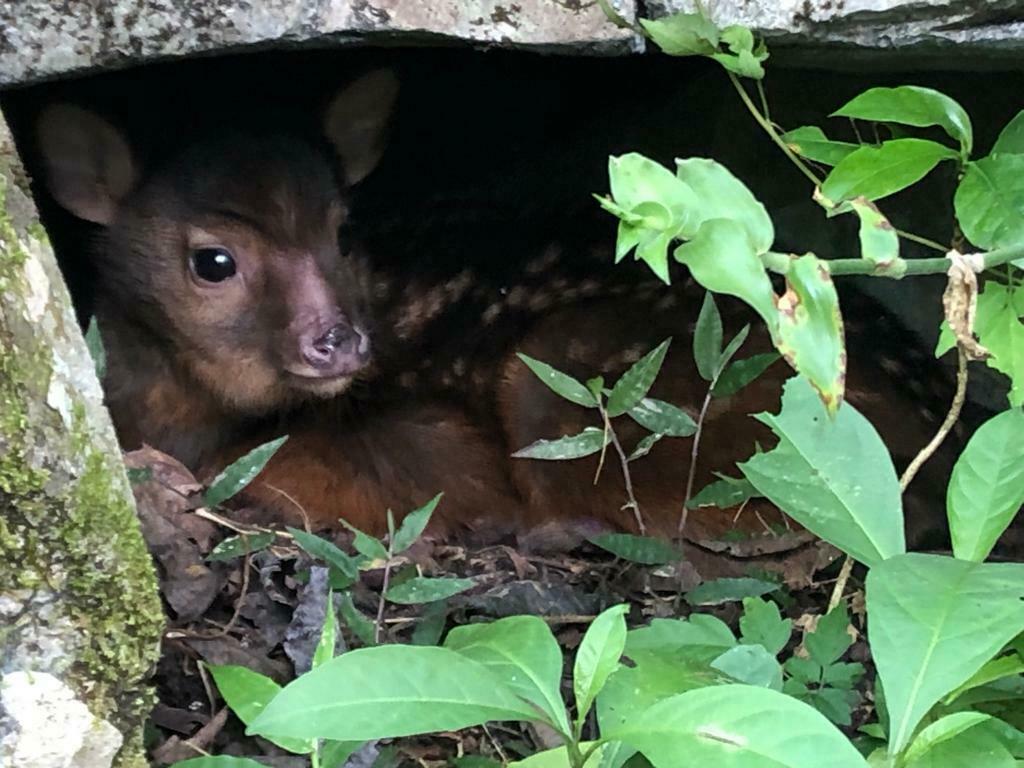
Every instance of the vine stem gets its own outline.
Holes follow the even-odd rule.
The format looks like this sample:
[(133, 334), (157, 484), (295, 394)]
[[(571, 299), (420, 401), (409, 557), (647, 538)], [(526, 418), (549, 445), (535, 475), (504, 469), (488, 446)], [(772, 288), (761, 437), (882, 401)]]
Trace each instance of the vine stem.
[(697, 419), (693, 443), (691, 449), (691, 458), (684, 495), (684, 500), (677, 529), (677, 537), (681, 539), (688, 519), (688, 505), (692, 495), (697, 463), (700, 442), (704, 423), (712, 398), (712, 390), (717, 380), (717, 376), (710, 384)]

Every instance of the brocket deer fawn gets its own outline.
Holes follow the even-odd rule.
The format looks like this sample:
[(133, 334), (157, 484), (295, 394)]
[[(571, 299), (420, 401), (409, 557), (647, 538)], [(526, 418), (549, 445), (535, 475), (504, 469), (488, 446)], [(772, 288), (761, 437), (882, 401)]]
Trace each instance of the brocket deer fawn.
[[(429, 286), (388, 273), (386, 254), (364, 254), (358, 244), (344, 253), (337, 234), (346, 221), (349, 190), (371, 172), (383, 154), (398, 82), (390, 72), (379, 69), (346, 86), (326, 106), (320, 135), (257, 126), (225, 127), (195, 138), (157, 164), (142, 166), (117, 128), (96, 114), (69, 105), (50, 106), (39, 119), (37, 137), (51, 195), (69, 212), (104, 229), (93, 253), (100, 276), (96, 310), (108, 355), (107, 400), (122, 444), (127, 450), (146, 443), (177, 457), (206, 479), (252, 446), (284, 433), (291, 437), (244, 495), (246, 501), (292, 523), (305, 514), (317, 528), (345, 521), (380, 533), (388, 507), (402, 513), (443, 490), (436, 531), (485, 526), (497, 532), (556, 518), (593, 518), (615, 527), (633, 528), (633, 514), (622, 509), (621, 475), (611, 461), (595, 486), (593, 462), (532, 463), (508, 458), (510, 452), (537, 439), (578, 432), (593, 414), (554, 398), (511, 353), (519, 349), (578, 375), (619, 374), (646, 348), (673, 334), (676, 346), (653, 393), (696, 414), (706, 391), (688, 352), (702, 291), (638, 288), (627, 299), (608, 298), (607, 282), (594, 279), (570, 283), (557, 276), (561, 256), (555, 252), (524, 256), (524, 282), (495, 298), (475, 289), (469, 267)], [(755, 440), (770, 444), (770, 434), (747, 414), (777, 408), (780, 382), (788, 373), (780, 362), (762, 380), (735, 397), (717, 401), (709, 414), (697, 488), (751, 453)], [(664, 440), (634, 468), (637, 494), (651, 530), (674, 532), (689, 460), (690, 440)], [(878, 380), (877, 365), (856, 367), (848, 386), (864, 412), (918, 412), (909, 397), (893, 392), (874, 398), (861, 382)], [(442, 350), (426, 348), (427, 329), (440, 315), (468, 309), (475, 319)], [(887, 432), (899, 453), (911, 455), (927, 436), (927, 424), (904, 424)], [(726, 326), (734, 332), (749, 318), (743, 308), (726, 302)], [(733, 514), (706, 514), (697, 525), (722, 532)], [(766, 334), (754, 332), (744, 352), (767, 350)]]

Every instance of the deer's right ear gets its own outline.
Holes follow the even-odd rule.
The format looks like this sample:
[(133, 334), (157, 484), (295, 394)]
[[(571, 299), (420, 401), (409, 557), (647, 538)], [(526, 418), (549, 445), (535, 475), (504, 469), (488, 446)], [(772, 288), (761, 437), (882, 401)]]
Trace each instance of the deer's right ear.
[(45, 109), (37, 125), (37, 140), (44, 162), (47, 187), (58, 203), (79, 218), (104, 225), (109, 224), (114, 217), (119, 203), (135, 184), (136, 176), (130, 150), (126, 141), (114, 127), (95, 114), (71, 105), (56, 105)]

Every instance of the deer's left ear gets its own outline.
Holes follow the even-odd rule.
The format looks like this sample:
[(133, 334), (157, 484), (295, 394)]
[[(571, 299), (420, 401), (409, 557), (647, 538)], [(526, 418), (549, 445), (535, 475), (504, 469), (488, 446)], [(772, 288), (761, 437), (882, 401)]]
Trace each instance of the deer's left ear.
[(342, 173), (347, 184), (354, 185), (371, 173), (381, 159), (385, 149), (389, 125), (398, 91), (398, 81), (393, 71), (386, 69), (379, 69), (362, 76), (345, 87), (333, 97), (327, 107), (324, 118), (324, 132), (338, 154), (342, 164)]

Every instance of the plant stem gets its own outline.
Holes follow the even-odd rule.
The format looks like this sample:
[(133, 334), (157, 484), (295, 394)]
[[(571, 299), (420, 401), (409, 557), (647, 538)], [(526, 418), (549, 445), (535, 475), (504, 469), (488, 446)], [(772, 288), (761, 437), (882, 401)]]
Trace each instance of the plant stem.
[(951, 249), (935, 241), (900, 229), (894, 229), (898, 236), (937, 251), (945, 253)]
[(388, 557), (384, 569), (382, 585), (377, 614), (374, 629), (374, 642), (376, 646), (380, 642), (383, 626), (384, 615), (386, 600), (385, 596), (389, 586), (390, 574), (393, 552), (393, 535), (388, 538)]
[(901, 492), (905, 491), (914, 478), (921, 467), (934, 453), (954, 426), (960, 415), (965, 399), (968, 376), (967, 356), (961, 344), (957, 344), (958, 360), (957, 385), (953, 400), (945, 419), (933, 438), (918, 454), (909, 465), (900, 479), (900, 486)]
[(320, 768), (320, 760), (319, 751), (320, 747), (319, 742), (315, 749), (311, 752), (310, 756), (311, 760), (311, 768)]
[(681, 539), (688, 517), (688, 504), (692, 495), (697, 463), (699, 447), (703, 426), (712, 398), (712, 391), (717, 381), (717, 375), (709, 386), (696, 423), (696, 429), (691, 450), (691, 460), (688, 472), (683, 505), (677, 531), (677, 537)]
[(616, 433), (605, 410), (601, 406), (601, 414), (605, 421), (606, 428), (610, 435), (611, 441), (619, 457), (628, 500), (622, 509), (631, 509), (637, 523), (640, 536), (646, 535), (646, 530), (639, 505), (635, 497), (628, 465), (628, 460)]
[(841, 601), (847, 583), (851, 574), (854, 563), (854, 559), (848, 555), (844, 561), (829, 601), (827, 612), (831, 612)]

